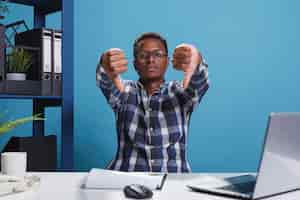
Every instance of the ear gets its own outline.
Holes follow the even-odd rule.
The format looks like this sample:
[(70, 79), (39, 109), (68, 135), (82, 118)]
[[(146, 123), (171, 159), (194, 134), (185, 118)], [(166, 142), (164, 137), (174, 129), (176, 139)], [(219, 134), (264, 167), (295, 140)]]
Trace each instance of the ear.
[(136, 65), (136, 61), (135, 58), (132, 62), (135, 69), (136, 70), (137, 70)]
[(166, 67), (168, 67), (170, 63), (170, 60), (169, 55), (166, 59)]
[(133, 65), (135, 69), (135, 71), (139, 74), (138, 68), (137, 67), (137, 63), (135, 62), (137, 62), (135, 58), (133, 61)]

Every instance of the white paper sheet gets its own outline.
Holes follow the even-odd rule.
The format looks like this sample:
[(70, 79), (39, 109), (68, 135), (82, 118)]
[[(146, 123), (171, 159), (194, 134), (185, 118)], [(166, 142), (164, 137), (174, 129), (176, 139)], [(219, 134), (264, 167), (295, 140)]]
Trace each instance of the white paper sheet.
[(145, 186), (152, 190), (154, 190), (160, 188), (163, 183), (163, 181), (165, 174), (148, 173), (136, 172), (124, 172), (116, 171), (101, 169), (95, 169), (95, 168), (90, 171), (88, 175), (85, 183), (84, 188), (89, 189), (123, 189), (125, 186), (133, 184), (140, 184)]
[(12, 195), (18, 193), (23, 192), (34, 189), (38, 189), (38, 188), (40, 184), (40, 178), (36, 176), (27, 176), (23, 178), (22, 178), (0, 174), (0, 198), (8, 195)]

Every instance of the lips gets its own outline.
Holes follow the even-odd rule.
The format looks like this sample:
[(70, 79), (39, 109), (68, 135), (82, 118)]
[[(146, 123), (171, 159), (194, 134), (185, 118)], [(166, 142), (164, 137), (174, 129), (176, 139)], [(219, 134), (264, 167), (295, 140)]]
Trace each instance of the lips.
[(158, 71), (160, 69), (156, 66), (148, 66), (147, 69), (147, 71), (152, 72)]

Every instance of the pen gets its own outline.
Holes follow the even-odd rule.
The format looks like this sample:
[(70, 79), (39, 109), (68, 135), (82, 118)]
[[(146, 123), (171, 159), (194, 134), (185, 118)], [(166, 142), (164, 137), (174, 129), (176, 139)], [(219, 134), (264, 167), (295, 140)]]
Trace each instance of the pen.
[(18, 182), (24, 180), (22, 178), (10, 176), (2, 175), (0, 175), (0, 183), (11, 182)]

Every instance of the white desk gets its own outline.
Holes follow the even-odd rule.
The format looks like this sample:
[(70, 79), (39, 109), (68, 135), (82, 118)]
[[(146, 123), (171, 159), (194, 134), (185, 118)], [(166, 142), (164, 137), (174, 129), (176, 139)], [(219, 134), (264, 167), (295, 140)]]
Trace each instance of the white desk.
[[(30, 173), (39, 176), (41, 180), (40, 188), (36, 191), (30, 191), (12, 195), (10, 196), (2, 197), (1, 200), (19, 200), (17, 199), (39, 200), (110, 200), (127, 199), (121, 190), (91, 190), (81, 189), (80, 187), (87, 173), (70, 172), (64, 173), (47, 173)], [(191, 181), (208, 174), (196, 173), (191, 174), (169, 174), (162, 190), (160, 191), (155, 191), (152, 199), (157, 200), (163, 199), (170, 200), (174, 199), (175, 200), (217, 200), (232, 199), (223, 197), (200, 193), (191, 191), (185, 186), (187, 182)], [(268, 200), (291, 200), (300, 199), (300, 191), (296, 191), (272, 197), (273, 198), (265, 198)], [(233, 174), (209, 174), (209, 175), (222, 176), (228, 176)]]

